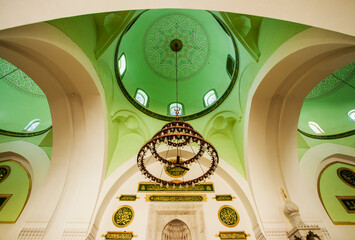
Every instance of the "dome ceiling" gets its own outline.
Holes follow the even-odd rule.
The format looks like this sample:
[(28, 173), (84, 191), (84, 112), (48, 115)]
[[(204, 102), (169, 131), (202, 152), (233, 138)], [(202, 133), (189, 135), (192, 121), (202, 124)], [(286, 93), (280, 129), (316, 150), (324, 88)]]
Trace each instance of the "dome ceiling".
[(17, 133), (30, 132), (36, 132), (47, 129), (52, 126), (51, 117), (48, 103), (45, 95), (38, 85), (33, 80), (17, 67), (10, 63), (0, 58), (0, 102), (5, 104), (1, 104), (0, 111), (0, 127), (1, 133), (8, 131)]
[(179, 39), (183, 42), (183, 46), (179, 54), (179, 58), (177, 59), (178, 73), (178, 79), (180, 80), (192, 77), (195, 74), (203, 68), (206, 62), (209, 48), (208, 45), (208, 41), (206, 32), (198, 22), (190, 16), (177, 13), (175, 14), (170, 14), (160, 18), (148, 29), (145, 38), (144, 46), (145, 56), (151, 68), (155, 71), (162, 77), (175, 81), (176, 77), (176, 57), (174, 52), (170, 49), (170, 44), (173, 39)]
[(355, 62), (350, 64), (349, 64), (338, 70), (328, 76), (317, 85), (307, 96), (305, 100), (308, 101), (319, 99), (319, 98), (324, 97), (332, 93), (341, 87), (349, 81), (353, 79), (353, 75), (355, 74), (354, 70), (355, 66)]
[[(149, 10), (144, 12), (128, 27), (118, 43), (115, 58), (116, 76), (121, 89), (132, 104), (145, 113), (156, 118), (167, 120), (174, 118), (169, 107), (176, 102), (176, 75), (178, 80), (178, 101), (182, 108), (182, 118), (186, 120), (201, 116), (211, 111), (224, 101), (236, 81), (238, 58), (236, 46), (228, 31), (223, 25), (212, 13), (201, 10), (188, 10), (166, 9), (164, 10)], [(176, 53), (171, 49), (170, 44), (175, 38), (182, 42), (182, 49)]]
[(310, 126), (310, 122), (316, 123), (321, 129), (321, 133), (317, 133), (320, 135), (332, 135), (347, 132), (355, 129), (355, 121), (349, 116), (349, 112), (353, 109), (355, 109), (355, 62), (354, 62), (345, 66), (328, 76), (322, 81), (309, 93), (304, 102), (302, 108), (299, 120), (299, 129), (304, 132), (310, 134), (317, 134)]

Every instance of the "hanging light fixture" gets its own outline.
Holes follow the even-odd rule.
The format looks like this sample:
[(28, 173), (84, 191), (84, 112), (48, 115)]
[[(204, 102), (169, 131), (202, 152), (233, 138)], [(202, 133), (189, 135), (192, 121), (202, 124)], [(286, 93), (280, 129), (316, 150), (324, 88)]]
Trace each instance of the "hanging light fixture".
[[(176, 109), (175, 107), (176, 119), (164, 125), (161, 130), (157, 133), (147, 142), (141, 148), (137, 156), (137, 164), (139, 169), (146, 178), (162, 186), (180, 187), (198, 184), (211, 176), (217, 168), (219, 161), (218, 153), (211, 143), (205, 140), (198, 132), (194, 130), (192, 126), (186, 122), (179, 120), (178, 95), (178, 79), (177, 54), (183, 47), (182, 43), (178, 38), (171, 41), (170, 46), (171, 50), (175, 52), (176, 60)], [(148, 162), (153, 158), (161, 163), (165, 167), (169, 167), (170, 170), (174, 169), (178, 169), (189, 173), (194, 164), (198, 165), (202, 173), (188, 174), (180, 179), (173, 178), (168, 176), (162, 176), (162, 171), (160, 171), (160, 175), (156, 173), (155, 175), (150, 171), (148, 169)], [(210, 160), (211, 164), (208, 168), (204, 170), (200, 162), (201, 157), (205, 159)], [(182, 149), (185, 147), (190, 147), (194, 155), (186, 157), (188, 154), (183, 154)], [(167, 158), (169, 151), (173, 152), (176, 158), (170, 159)], [(158, 148), (167, 150), (168, 152), (164, 152), (165, 157), (159, 152)], [(160, 146), (165, 145), (165, 148)], [(195, 151), (193, 146), (195, 146), (196, 151)]]

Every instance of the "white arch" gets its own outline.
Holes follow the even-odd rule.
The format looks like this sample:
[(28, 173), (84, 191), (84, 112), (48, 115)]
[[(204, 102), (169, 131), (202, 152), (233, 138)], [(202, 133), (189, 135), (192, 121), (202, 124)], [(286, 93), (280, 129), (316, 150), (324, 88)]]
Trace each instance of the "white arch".
[[(117, 191), (130, 177), (138, 172), (136, 156), (127, 161), (119, 167), (106, 179), (101, 191), (97, 206), (93, 215), (94, 216), (90, 225), (91, 227), (91, 234), (93, 238), (95, 238), (96, 232), (102, 220), (102, 218), (110, 201), (114, 198), (114, 195)], [(223, 177), (223, 178), (237, 194), (243, 205), (245, 207), (251, 222), (255, 235), (259, 234), (262, 230), (262, 226), (260, 223), (260, 219), (256, 213), (256, 209), (255, 204), (251, 201), (252, 195), (249, 189), (247, 181), (243, 177), (242, 175), (226, 162), (220, 158), (219, 165), (215, 173)], [(204, 165), (204, 162), (201, 163)]]
[(31, 143), (23, 141), (13, 141), (13, 142), (0, 143), (0, 161), (14, 160), (20, 163), (25, 167), (30, 175), (31, 179), (31, 191), (30, 196), (26, 205), (16, 223), (16, 225), (12, 224), (0, 224), (0, 232), (2, 232), (2, 239), (10, 239), (14, 236), (18, 235), (21, 228), (25, 223), (25, 221), (35, 210), (36, 203), (41, 197), (41, 191), (43, 188), (49, 167), (50, 163), (50, 160), (44, 150), (37, 146)]
[[(289, 189), (290, 194), (296, 192), (301, 193), (303, 185), (294, 179), (301, 179), (297, 154), (297, 128), (299, 115), (304, 98), (314, 86), (328, 75), (343, 66), (353, 61), (355, 57), (355, 39), (350, 37), (317, 29), (311, 28), (294, 37), (282, 45), (267, 61), (259, 72), (252, 86), (248, 96), (248, 104), (246, 109), (245, 138), (245, 158), (248, 181), (250, 185), (262, 220), (265, 228), (279, 228), (284, 225), (286, 229), (292, 228), (283, 212), (283, 201), (280, 194), (280, 188)], [(291, 194), (291, 200), (298, 204), (307, 202), (307, 196), (299, 198), (302, 194), (295, 195)], [(305, 211), (301, 208), (301, 216), (312, 219), (313, 211)], [(257, 177), (252, 173), (258, 173)]]
[(249, 0), (248, 2), (241, 0), (226, 0), (212, 1), (196, 0), (192, 1), (188, 0), (175, 0), (171, 1), (151, 0), (132, 0), (128, 1), (106, 0), (104, 5), (97, 1), (78, 0), (68, 6), (69, 1), (53, 1), (40, 0), (36, 1), (9, 1), (4, 4), (0, 10), (0, 29), (4, 29), (38, 22), (67, 17), (94, 13), (118, 11), (123, 10), (166, 8), (176, 8), (205, 9), (241, 13), (245, 14), (275, 18), (331, 30), (351, 35), (355, 35), (355, 30), (351, 23), (354, 19), (353, 10), (355, 7), (355, 2), (351, 0), (331, 1), (314, 0), (310, 2), (306, 0), (290, 1), (284, 1), (266, 0), (262, 1), (256, 0)]
[[(298, 205), (307, 211), (311, 209), (315, 216), (318, 216), (318, 221), (325, 226), (333, 238), (345, 239), (349, 239), (353, 238), (348, 234), (353, 232), (354, 226), (338, 226), (334, 225), (330, 218), (329, 218), (325, 209), (323, 208), (321, 200), (319, 197), (317, 188), (318, 184), (318, 178), (322, 171), (332, 163), (339, 162), (355, 165), (355, 148), (331, 143), (323, 143), (308, 150), (303, 156), (300, 161), (300, 169), (302, 178), (303, 190), (302, 195), (307, 197), (307, 203), (302, 203)], [(300, 193), (296, 192), (291, 192), (293, 189), (289, 189), (290, 193), (295, 196)]]
[[(94, 68), (87, 57), (76, 44), (61, 32), (55, 28), (45, 23), (41, 23), (0, 32), (0, 53), (1, 57), (14, 64), (28, 74), (41, 88), (47, 97), (51, 112), (53, 125), (53, 145), (52, 158), (43, 192), (41, 193), (48, 197), (40, 199), (37, 203), (37, 211), (26, 220), (40, 223), (36, 227), (41, 225), (45, 230), (45, 239), (57, 239), (62, 233), (65, 228), (74, 228), (87, 229), (90, 218), (95, 205), (96, 197), (103, 178), (105, 166), (104, 158), (106, 153), (105, 146), (106, 139), (105, 132), (106, 124), (105, 120), (106, 112), (103, 101), (100, 96), (101, 88), (99, 79)], [(81, 187), (90, 185), (90, 188)], [(85, 198), (85, 204), (81, 201)]]

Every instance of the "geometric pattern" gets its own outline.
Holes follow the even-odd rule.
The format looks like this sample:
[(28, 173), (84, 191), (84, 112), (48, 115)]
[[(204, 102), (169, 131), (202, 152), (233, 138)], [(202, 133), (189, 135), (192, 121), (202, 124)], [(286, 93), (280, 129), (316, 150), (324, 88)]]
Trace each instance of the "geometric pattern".
[(305, 99), (307, 101), (313, 100), (317, 99), (321, 97), (324, 97), (332, 93), (344, 85), (345, 84), (341, 81), (348, 82), (354, 77), (355, 63), (355, 62), (352, 63), (347, 65), (328, 76), (323, 80), (309, 93)]
[(208, 54), (208, 41), (206, 33), (202, 26), (193, 18), (187, 15), (175, 14), (170, 14), (162, 17), (155, 21), (147, 31), (145, 37), (144, 48), (146, 59), (152, 69), (164, 78), (175, 80), (176, 76), (176, 56), (170, 47), (170, 42), (175, 39), (179, 39), (182, 43), (183, 47), (177, 54), (178, 78), (179, 80), (188, 78), (199, 71), (204, 67)]
[(12, 86), (16, 87), (21, 90), (23, 90), (28, 93), (35, 94), (33, 95), (45, 96), (45, 95), (38, 85), (28, 76), (22, 71), (10, 63), (0, 58), (0, 79), (8, 80), (6, 81)]

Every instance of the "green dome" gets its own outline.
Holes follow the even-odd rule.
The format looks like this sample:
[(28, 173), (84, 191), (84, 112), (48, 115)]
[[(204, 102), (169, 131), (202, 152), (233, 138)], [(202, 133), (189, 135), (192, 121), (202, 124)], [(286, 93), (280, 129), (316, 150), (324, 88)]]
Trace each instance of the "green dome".
[(16, 132), (12, 134), (24, 132), (38, 132), (49, 128), (52, 124), (49, 107), (46, 96), (37, 84), (27, 75), (17, 67), (3, 59), (0, 59), (0, 100), (1, 104), (0, 123), (0, 129), (1, 133), (8, 132)]
[[(200, 10), (189, 10), (166, 9), (162, 10), (151, 10), (143, 12), (126, 30), (118, 42), (115, 58), (116, 76), (121, 89), (131, 103), (146, 114), (159, 119), (170, 120), (174, 118), (174, 111), (170, 108), (175, 106), (176, 99), (182, 108), (181, 118), (186, 120), (193, 119), (208, 113), (217, 107), (228, 95), (236, 81), (238, 62), (238, 55), (235, 43), (227, 29), (211, 12)], [(171, 49), (170, 44), (175, 38), (182, 42), (182, 49), (176, 53)], [(178, 93), (176, 98), (176, 76), (177, 78)]]

